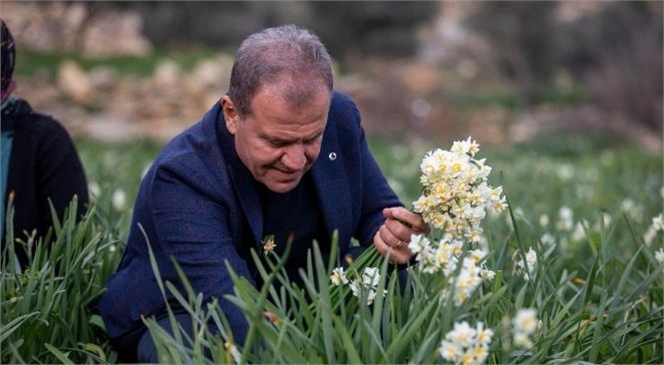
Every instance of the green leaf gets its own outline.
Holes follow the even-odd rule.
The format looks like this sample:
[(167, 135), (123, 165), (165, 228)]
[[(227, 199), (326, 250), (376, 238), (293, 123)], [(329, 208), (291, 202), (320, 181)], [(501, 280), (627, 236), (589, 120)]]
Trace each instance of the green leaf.
[(45, 343), (44, 345), (50, 353), (52, 353), (59, 360), (64, 364), (74, 364), (74, 362), (70, 360), (66, 354), (61, 351), (50, 344), (49, 343)]

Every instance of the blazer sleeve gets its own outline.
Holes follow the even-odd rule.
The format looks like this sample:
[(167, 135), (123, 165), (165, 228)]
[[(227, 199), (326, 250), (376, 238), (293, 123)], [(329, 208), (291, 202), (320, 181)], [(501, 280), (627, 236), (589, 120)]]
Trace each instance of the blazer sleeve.
[[(140, 326), (142, 316), (162, 316), (166, 310), (164, 299), (150, 263), (148, 247), (153, 251), (162, 280), (172, 282), (181, 293), (185, 294), (181, 281), (172, 263), (174, 258), (184, 272), (194, 292), (203, 294), (204, 303), (216, 298), (230, 325), (235, 340), (242, 343), (246, 336), (248, 324), (240, 309), (226, 299), (224, 295), (233, 294), (233, 282), (226, 266), (227, 262), (238, 275), (253, 283), (247, 264), (237, 251), (233, 237), (231, 224), (233, 211), (228, 202), (228, 192), (223, 188), (227, 182), (210, 172), (211, 168), (193, 154), (179, 155), (166, 162), (158, 161), (146, 176), (138, 196), (127, 246), (119, 270), (106, 282), (107, 291), (100, 300), (98, 309), (103, 318), (111, 337), (119, 337)], [(169, 303), (175, 303), (174, 296), (166, 289), (166, 296)]]
[(227, 318), (237, 341), (243, 342), (247, 331), (247, 322), (239, 309), (224, 297), (233, 293), (234, 284), (227, 269), (227, 264), (241, 277), (245, 278), (253, 284), (247, 263), (238, 253), (231, 226), (231, 214), (237, 213), (232, 211), (222, 191), (217, 190), (222, 184), (214, 179), (212, 174), (205, 172), (210, 167), (198, 166), (193, 160), (190, 164), (186, 158), (179, 161), (175, 168), (165, 167), (156, 172), (150, 200), (152, 219), (159, 244), (160, 263), (165, 264), (166, 279), (175, 283), (179, 282), (170, 266), (171, 258), (176, 258), (178, 265), (182, 268), (195, 293), (204, 293), (204, 301), (218, 299), (220, 306)]

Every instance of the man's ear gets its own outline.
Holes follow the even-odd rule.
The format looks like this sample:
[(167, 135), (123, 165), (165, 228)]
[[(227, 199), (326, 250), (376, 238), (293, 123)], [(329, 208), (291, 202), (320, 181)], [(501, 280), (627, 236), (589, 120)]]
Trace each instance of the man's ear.
[(224, 95), (220, 100), (220, 102), (223, 113), (226, 126), (229, 132), (234, 135), (237, 129), (237, 125), (239, 117), (232, 100), (228, 95)]

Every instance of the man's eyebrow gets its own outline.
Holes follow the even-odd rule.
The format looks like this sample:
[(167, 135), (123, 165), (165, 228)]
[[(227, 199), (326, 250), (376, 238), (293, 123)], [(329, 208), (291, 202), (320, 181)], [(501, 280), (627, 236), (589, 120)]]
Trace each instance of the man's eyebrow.
[[(264, 134), (260, 134), (260, 138), (261, 138), (270, 143), (275, 144), (283, 144), (283, 145), (297, 142), (300, 139), (294, 138), (291, 139), (268, 135)], [(301, 139), (304, 141), (312, 141), (318, 138), (324, 134), (324, 131), (319, 131), (311, 135)]]
[(266, 135), (261, 133), (260, 137), (270, 143), (277, 144), (288, 144), (297, 141), (297, 139), (287, 139), (275, 136)]
[(304, 138), (304, 141), (311, 141), (316, 139), (320, 137), (324, 134), (324, 130), (321, 130), (309, 136)]

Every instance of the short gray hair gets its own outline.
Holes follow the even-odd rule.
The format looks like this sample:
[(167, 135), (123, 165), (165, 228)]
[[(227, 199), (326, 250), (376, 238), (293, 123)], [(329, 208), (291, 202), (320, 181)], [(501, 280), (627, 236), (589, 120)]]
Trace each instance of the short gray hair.
[(240, 115), (251, 114), (251, 100), (260, 86), (266, 83), (274, 83), (285, 80), (285, 90), (290, 101), (295, 105), (300, 105), (308, 99), (318, 83), (323, 82), (330, 92), (333, 88), (333, 78), (330, 55), (318, 37), (307, 29), (293, 25), (285, 25), (280, 27), (268, 28), (249, 36), (243, 41), (238, 50), (232, 67), (229, 90), (227, 94), (231, 99)]

